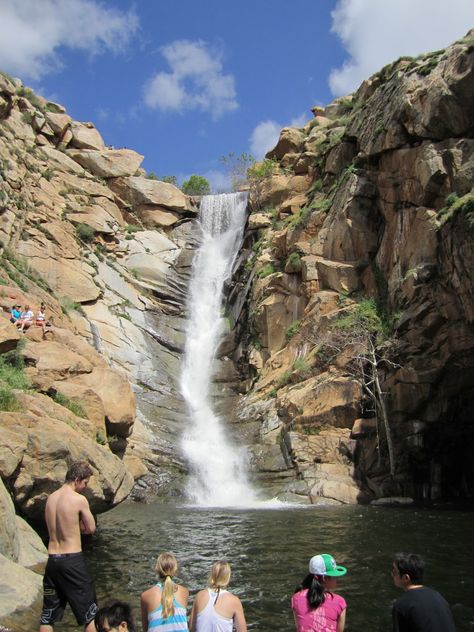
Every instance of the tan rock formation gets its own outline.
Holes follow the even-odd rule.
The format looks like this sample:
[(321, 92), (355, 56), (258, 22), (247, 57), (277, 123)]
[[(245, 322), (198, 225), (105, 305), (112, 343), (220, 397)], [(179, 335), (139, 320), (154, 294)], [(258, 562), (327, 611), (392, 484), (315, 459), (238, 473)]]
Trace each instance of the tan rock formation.
[(107, 434), (105, 419), (106, 419), (104, 404), (101, 398), (96, 391), (88, 387), (73, 383), (68, 380), (54, 381), (51, 386), (53, 391), (62, 395), (83, 409), (87, 417), (93, 424), (96, 429), (93, 438), (99, 437), (105, 442)]
[(69, 425), (70, 422), (46, 416), (42, 416), (40, 421), (33, 413), (0, 413), (0, 420), (3, 429), (0, 441), (0, 472), (2, 476), (9, 479), (15, 503), (26, 516), (41, 518), (47, 496), (63, 483), (68, 464), (75, 460), (87, 460), (93, 469), (95, 476), (91, 479), (89, 497), (92, 510), (100, 512), (124, 499), (133, 486), (133, 478), (120, 460), (106, 447), (100, 445)]
[(267, 214), (259, 213), (253, 213), (249, 216), (248, 225), (249, 230), (259, 229), (267, 227), (271, 225), (271, 218)]
[(193, 211), (189, 198), (173, 185), (158, 180), (154, 180), (143, 177), (130, 177), (128, 178), (119, 178), (110, 184), (113, 190), (125, 200), (135, 205), (148, 207), (152, 206), (161, 207), (161, 211), (166, 209), (180, 213)]
[(6, 557), (0, 554), (0, 591), (1, 595), (0, 600), (0, 619), (5, 622), (7, 616), (15, 618), (18, 612), (25, 611), (41, 598), (42, 590), (42, 577), (38, 574), (20, 565), (15, 563)]
[(93, 370), (93, 366), (85, 357), (78, 355), (76, 350), (72, 350), (62, 343), (51, 340), (46, 340), (41, 342), (27, 344), (23, 352), (27, 364), (34, 367), (41, 375), (43, 380), (52, 381), (69, 377), (84, 373), (89, 373)]
[(67, 154), (82, 166), (95, 175), (106, 178), (114, 178), (124, 176), (131, 176), (135, 175), (143, 160), (143, 156), (132, 150), (128, 149), (106, 149), (102, 151), (85, 149), (83, 150), (68, 150)]
[[(13, 350), (17, 345), (19, 338), (20, 340), (21, 335), (16, 327), (5, 318), (0, 318), (0, 354)], [(9, 316), (8, 312), (5, 316)]]
[(50, 135), (52, 134), (61, 138), (69, 127), (72, 122), (72, 118), (65, 113), (45, 112), (44, 118), (49, 129), (47, 131), (42, 124), (39, 129), (43, 134)]
[(141, 205), (140, 210), (140, 216), (145, 226), (150, 227), (148, 228), (161, 227), (165, 228), (177, 224), (181, 217), (179, 213), (171, 210), (167, 210), (164, 208), (158, 208), (152, 205)]
[(2, 480), (0, 478), (0, 512), (2, 519), (0, 522), (0, 553), (9, 559), (16, 561), (18, 560), (20, 547), (19, 538), (14, 507), (12, 500), (5, 487)]
[(46, 564), (48, 555), (47, 550), (42, 540), (39, 536), (27, 522), (22, 518), (16, 515), (16, 526), (20, 542), (20, 548), (18, 560), (18, 564), (24, 567), (35, 571), (42, 570)]
[[(281, 167), (306, 175), (290, 176), (275, 172), (260, 188), (259, 206), (272, 207), (272, 224), (258, 226), (258, 256), (253, 257), (258, 270), (284, 269), (294, 280), (283, 292), (270, 282), (277, 274), (253, 281), (249, 299), (248, 324), (244, 329), (249, 340), (248, 359), (253, 388), (242, 400), (239, 418), (250, 422), (257, 405), (267, 406), (269, 395), (277, 420), (270, 448), (254, 447), (259, 467), (267, 471), (268, 461), (277, 464), (274, 445), (279, 444), (289, 472), (293, 466), (302, 479), (297, 486), (274, 476), (274, 483), (313, 502), (366, 502), (374, 497), (412, 497), (430, 490), (431, 497), (473, 493), (474, 478), (470, 467), (464, 467), (462, 476), (452, 465), (467, 443), (458, 439), (470, 426), (465, 412), (472, 407), (474, 283), (471, 267), (474, 158), (472, 135), (474, 80), (472, 34), (445, 50), (395, 62), (364, 82), (354, 95), (339, 99), (323, 110), (315, 110), (316, 119), (295, 134), (283, 129), (278, 146), (267, 155), (278, 160)], [(341, 353), (325, 346), (347, 306), (372, 296), (387, 329), (392, 321), (398, 346), (394, 363), (379, 367), (378, 379), (386, 396), (388, 430), (364, 396), (356, 374), (351, 373), (358, 349), (349, 346)], [(286, 307), (302, 297), (307, 301), (291, 337), (280, 332), (289, 325)], [(395, 444), (395, 476), (387, 473), (389, 436)], [(383, 345), (376, 349), (383, 356)]]
[(130, 435), (133, 425), (135, 417), (135, 398), (128, 381), (125, 375), (115, 370), (103, 367), (95, 367), (91, 373), (84, 373), (75, 377), (71, 378), (70, 382), (77, 385), (88, 387), (97, 393), (102, 401), (104, 408), (108, 433), (112, 435), (117, 435), (122, 437), (126, 437)]
[(72, 121), (71, 126), (72, 137), (71, 142), (72, 146), (81, 149), (103, 150), (105, 147), (104, 142), (100, 134), (92, 123), (81, 123), (76, 121)]
[(0, 616), (3, 622), (6, 616), (29, 607), (39, 598), (42, 583), (41, 576), (26, 569), (39, 569), (43, 568), (47, 558), (47, 551), (40, 538), (24, 520), (15, 514), (14, 504), (0, 477), (0, 513), (2, 517), (0, 524)]

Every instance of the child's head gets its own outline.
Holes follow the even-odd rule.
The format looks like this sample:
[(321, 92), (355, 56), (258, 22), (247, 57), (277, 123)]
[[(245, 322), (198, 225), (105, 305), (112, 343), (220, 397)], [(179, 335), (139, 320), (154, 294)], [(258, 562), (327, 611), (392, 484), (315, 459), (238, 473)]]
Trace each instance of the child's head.
[(347, 570), (345, 567), (336, 564), (335, 558), (328, 554), (319, 554), (311, 558), (309, 562), (309, 570), (310, 574), (323, 577), (337, 577), (346, 574)]
[(108, 605), (99, 609), (94, 621), (98, 632), (135, 632), (135, 629), (132, 614), (131, 607), (128, 603), (120, 601), (114, 601)]
[(392, 574), (394, 577), (394, 581), (397, 577), (406, 578), (407, 583), (416, 584), (422, 584), (423, 580), (425, 564), (424, 560), (418, 554), (396, 553), (393, 559), (392, 570)]
[(216, 589), (222, 589), (227, 587), (230, 581), (231, 573), (231, 568), (229, 563), (225, 561), (221, 560), (214, 563), (212, 567), (208, 582), (210, 587)]
[(177, 574), (178, 567), (177, 560), (174, 554), (170, 552), (166, 552), (160, 554), (157, 559), (155, 569), (159, 576), (163, 579), (167, 577), (172, 578)]

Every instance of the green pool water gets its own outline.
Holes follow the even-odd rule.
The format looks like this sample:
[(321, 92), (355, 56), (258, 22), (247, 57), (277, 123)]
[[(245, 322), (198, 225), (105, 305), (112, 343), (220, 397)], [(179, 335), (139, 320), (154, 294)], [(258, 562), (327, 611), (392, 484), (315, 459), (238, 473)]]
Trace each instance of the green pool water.
[[(180, 564), (179, 578), (193, 593), (204, 586), (212, 561), (224, 558), (231, 562), (233, 572), (231, 588), (242, 600), (250, 630), (266, 632), (295, 630), (289, 600), (296, 585), (307, 571), (307, 562), (312, 555), (323, 552), (331, 553), (349, 572), (339, 580), (338, 591), (348, 602), (346, 631), (355, 632), (383, 632), (391, 630), (391, 604), (400, 593), (393, 586), (390, 574), (392, 553), (399, 551), (417, 552), (425, 557), (427, 564), (425, 583), (439, 590), (451, 604), (459, 632), (474, 630), (474, 605), (472, 578), (474, 567), (474, 548), (471, 542), (473, 513), (467, 510), (372, 507), (321, 507), (239, 510), (209, 510), (158, 503), (150, 504), (125, 503), (98, 518), (98, 533), (84, 543), (91, 571), (95, 579), (99, 602), (114, 598), (122, 598), (132, 602), (139, 623), (139, 594), (154, 582), (153, 566), (156, 555), (165, 550), (174, 551)], [(35, 630), (38, 613), (36, 609), (23, 618), (16, 618), (14, 630), (19, 632)], [(69, 611), (64, 620), (54, 629), (68, 632), (78, 629)]]

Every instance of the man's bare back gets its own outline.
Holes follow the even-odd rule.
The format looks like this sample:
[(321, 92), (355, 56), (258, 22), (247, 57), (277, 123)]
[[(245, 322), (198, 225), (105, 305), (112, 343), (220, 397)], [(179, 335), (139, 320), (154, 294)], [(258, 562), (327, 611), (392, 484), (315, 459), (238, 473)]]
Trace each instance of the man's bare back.
[(71, 464), (66, 475), (66, 480), (62, 487), (51, 494), (47, 501), (45, 509), (45, 517), (49, 534), (48, 559), (43, 580), (43, 608), (41, 614), (39, 632), (53, 632), (54, 623), (61, 620), (66, 606), (69, 603), (79, 625), (83, 625), (85, 632), (95, 632), (94, 617), (98, 610), (94, 586), (86, 565), (81, 546), (81, 533), (92, 534), (95, 530), (95, 521), (86, 498), (81, 495), (88, 485), (92, 470), (86, 461), (78, 461)]
[(58, 490), (52, 493), (46, 502), (45, 516), (49, 534), (48, 553), (53, 554), (73, 553), (81, 551), (81, 533), (93, 533), (95, 529), (95, 521), (86, 498), (79, 493), (84, 490), (88, 483), (88, 479), (71, 483), (66, 483)]

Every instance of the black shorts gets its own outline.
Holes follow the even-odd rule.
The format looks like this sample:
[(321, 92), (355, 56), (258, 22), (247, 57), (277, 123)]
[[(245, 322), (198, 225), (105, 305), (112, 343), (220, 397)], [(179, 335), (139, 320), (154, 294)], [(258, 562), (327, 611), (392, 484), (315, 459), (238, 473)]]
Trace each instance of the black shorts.
[(86, 625), (94, 618), (98, 610), (94, 586), (87, 569), (83, 552), (66, 554), (49, 555), (43, 582), (43, 607), (41, 615), (41, 624), (50, 625), (62, 619), (66, 604), (69, 603), (79, 625)]

